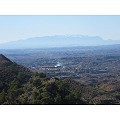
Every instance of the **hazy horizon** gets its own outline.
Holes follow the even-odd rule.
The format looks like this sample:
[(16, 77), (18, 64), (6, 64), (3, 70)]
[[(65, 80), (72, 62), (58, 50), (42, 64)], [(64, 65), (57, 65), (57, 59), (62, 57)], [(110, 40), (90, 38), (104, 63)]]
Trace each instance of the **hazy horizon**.
[(104, 39), (99, 36), (77, 35), (61, 35), (57, 36), (58, 35), (54, 36), (48, 36), (38, 37), (34, 37), (30, 38), (17, 41), (13, 41), (5, 43), (1, 43), (0, 45), (0, 49), (25, 49), (42, 48), (56, 48), (60, 47), (58, 48), (65, 47), (71, 47), (88, 46), (96, 46), (107, 45), (111, 45), (120, 44), (120, 40), (110, 40), (112, 39), (106, 40)]
[(120, 22), (119, 24), (120, 19), (120, 16), (98, 16), (86, 15), (88, 16), (80, 15), (56, 15), (48, 15), (42, 16), (44, 15), (30, 16), (26, 16), (28, 15), (24, 16), (0, 16), (0, 43), (2, 43), (20, 40), (36, 37), (46, 36), (63, 35), (82, 35), (95, 36), (99, 36), (103, 38), (103, 39), (107, 39), (120, 40), (119, 31)]

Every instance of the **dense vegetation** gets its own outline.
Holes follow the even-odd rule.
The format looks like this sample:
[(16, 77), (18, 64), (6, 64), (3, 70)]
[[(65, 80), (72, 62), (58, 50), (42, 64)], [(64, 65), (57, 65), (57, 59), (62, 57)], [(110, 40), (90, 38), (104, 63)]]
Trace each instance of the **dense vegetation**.
[(70, 89), (69, 83), (68, 85), (66, 81), (65, 81), (57, 79), (58, 78), (46, 78), (46, 75), (42, 73), (30, 73), (32, 72), (22, 66), (18, 65), (17, 64), (12, 62), (2, 55), (0, 55), (0, 104), (85, 104), (87, 103), (83, 100), (82, 99), (79, 92), (74, 89)]
[(0, 54), (0, 104), (50, 104), (63, 104), (61, 105), (68, 104), (120, 104), (120, 81), (115, 81), (114, 79), (114, 82), (110, 81), (103, 82), (96, 84), (89, 84), (83, 83), (69, 79), (48, 78), (47, 78), (45, 74), (42, 73), (32, 72), (30, 70), (11, 61), (4, 56)]

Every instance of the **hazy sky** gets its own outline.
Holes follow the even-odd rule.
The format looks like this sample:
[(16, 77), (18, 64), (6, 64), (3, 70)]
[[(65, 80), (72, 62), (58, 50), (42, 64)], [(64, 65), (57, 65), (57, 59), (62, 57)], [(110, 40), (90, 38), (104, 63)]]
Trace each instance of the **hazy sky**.
[(82, 35), (99, 36), (100, 36), (105, 39), (113, 39), (117, 40), (120, 39), (120, 16), (0, 16), (0, 43), (11, 41), (15, 41), (17, 40), (24, 39), (32, 37), (36, 37), (48, 35), (74, 35), (78, 34)]

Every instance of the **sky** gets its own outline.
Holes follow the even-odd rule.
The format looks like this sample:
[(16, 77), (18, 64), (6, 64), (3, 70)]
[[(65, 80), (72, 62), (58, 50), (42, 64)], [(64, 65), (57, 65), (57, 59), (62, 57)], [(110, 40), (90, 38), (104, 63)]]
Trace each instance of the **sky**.
[(65, 16), (67, 15), (61, 16), (41, 16), (43, 15), (37, 16), (2, 16), (1, 14), (0, 19), (0, 43), (4, 43), (7, 42), (20, 40), (29, 38), (34, 37), (46, 36), (59, 35), (80, 35), (99, 36), (103, 38), (103, 39), (107, 39), (120, 40), (120, 16), (81, 16), (83, 15), (75, 16)]

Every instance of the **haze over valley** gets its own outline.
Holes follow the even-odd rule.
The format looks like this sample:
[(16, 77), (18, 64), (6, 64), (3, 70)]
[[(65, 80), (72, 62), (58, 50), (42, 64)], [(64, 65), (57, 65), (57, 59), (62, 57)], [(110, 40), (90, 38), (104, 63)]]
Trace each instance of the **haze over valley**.
[(31, 104), (38, 105), (94, 105), (120, 105), (120, 36), (119, 32), (120, 20), (120, 16), (0, 16), (0, 83), (0, 104), (15, 105)]

